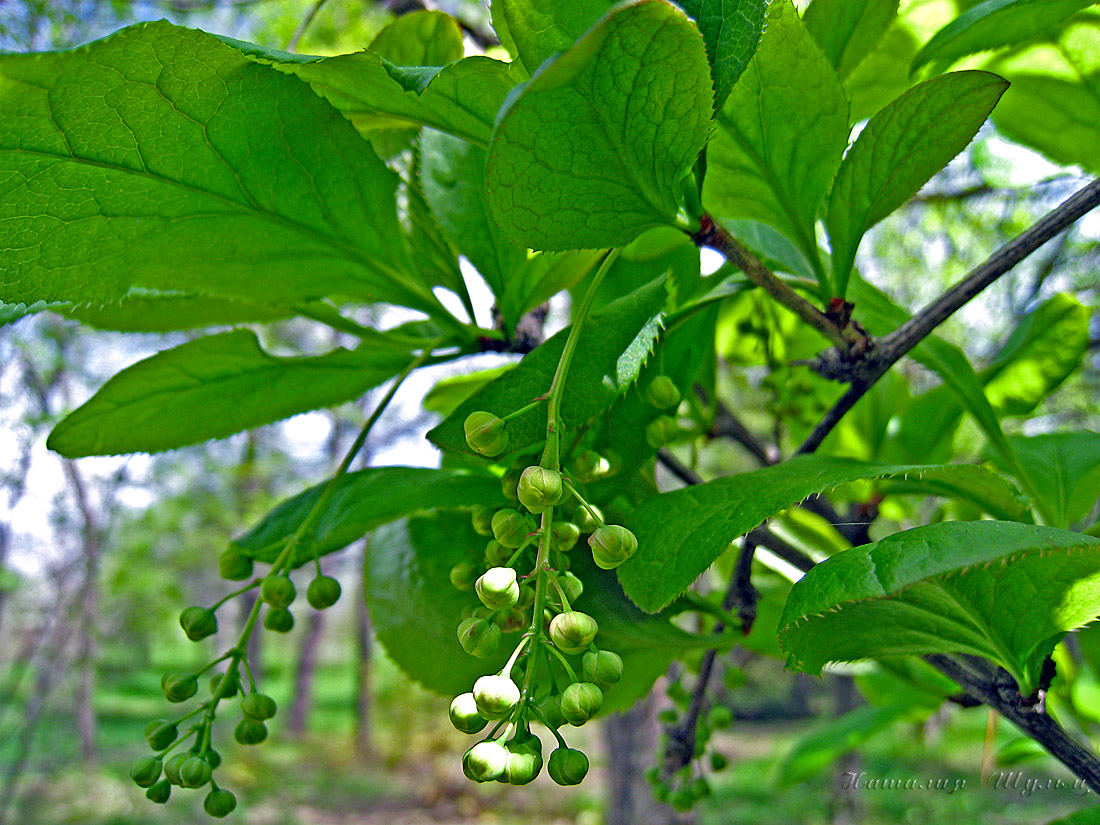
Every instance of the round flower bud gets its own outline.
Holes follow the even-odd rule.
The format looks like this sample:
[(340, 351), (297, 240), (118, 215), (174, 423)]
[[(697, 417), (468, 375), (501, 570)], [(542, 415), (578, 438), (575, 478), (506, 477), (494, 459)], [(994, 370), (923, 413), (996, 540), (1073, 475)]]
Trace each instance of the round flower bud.
[(237, 742), (243, 745), (255, 745), (264, 741), (267, 737), (268, 731), (265, 724), (261, 721), (245, 717), (240, 720), (236, 726), (234, 732), (234, 737)]
[(657, 449), (661, 448), (675, 440), (679, 433), (679, 426), (675, 419), (669, 416), (662, 415), (650, 422), (646, 427), (646, 441), (652, 448)]
[(523, 731), (505, 745), (509, 755), (507, 764), (502, 775), (498, 780), (513, 785), (524, 785), (534, 780), (540, 772), (543, 766), (542, 749), (542, 744), (538, 737), (528, 731)]
[(521, 631), (528, 627), (530, 623), (525, 612), (517, 607), (493, 613), (492, 621), (504, 633), (512, 633)]
[(471, 590), (478, 576), (478, 570), (474, 563), (469, 561), (463, 561), (456, 564), (449, 573), (449, 579), (452, 585), (457, 589), (462, 591)]
[(632, 532), (619, 525), (607, 525), (598, 529), (589, 537), (588, 542), (592, 550), (594, 563), (601, 568), (610, 570), (620, 565), (633, 555), (637, 549), (637, 540)]
[(179, 770), (182, 764), (190, 755), (186, 753), (177, 753), (164, 762), (164, 775), (167, 781), (174, 785), (181, 785), (181, 780)]
[(728, 766), (729, 762), (728, 758), (723, 753), (716, 751), (712, 751), (710, 754), (710, 766), (712, 771), (718, 772), (722, 771)]
[(486, 564), (492, 567), (504, 566), (510, 559), (514, 550), (505, 547), (493, 538), (486, 544), (484, 559)]
[(537, 709), (542, 715), (542, 719), (550, 728), (555, 729), (559, 728), (567, 722), (561, 712), (560, 699), (558, 695), (550, 694), (537, 704)]
[(221, 762), (222, 761), (219, 753), (212, 748), (208, 748), (201, 756), (210, 766), (212, 770), (217, 769)]
[(178, 736), (178, 730), (176, 725), (170, 721), (161, 719), (149, 722), (145, 729), (145, 738), (153, 751), (162, 751), (174, 743)]
[[(564, 592), (566, 600), (572, 605), (583, 593), (583, 585), (579, 578), (572, 573), (566, 572), (557, 574), (557, 583)], [(563, 608), (557, 587), (551, 586), (548, 592), (549, 596), (549, 604), (554, 607)]]
[(570, 786), (579, 784), (585, 777), (589, 769), (589, 761), (586, 755), (581, 751), (565, 747), (558, 747), (551, 754), (547, 766), (548, 772), (553, 781), (562, 786)]
[(567, 552), (573, 548), (580, 537), (580, 529), (576, 524), (569, 522), (554, 523), (552, 532), (553, 544), (560, 552)]
[[(600, 525), (588, 508), (578, 503), (572, 520), (577, 524), (582, 533), (589, 533), (597, 529)], [(599, 507), (592, 506), (592, 509), (601, 522), (605, 519)]]
[(296, 590), (292, 581), (287, 576), (273, 576), (269, 575), (263, 579), (261, 587), (261, 599), (273, 608), (287, 608), (292, 604), (296, 596)]
[(221, 694), (222, 698), (230, 698), (237, 695), (239, 687), (239, 675), (237, 671), (233, 670), (234, 671), (215, 675), (211, 679), (209, 685), (210, 694), (215, 695), (221, 688), (222, 679), (227, 679), (226, 689)]
[(492, 610), (504, 610), (512, 607), (518, 602), (520, 591), (515, 569), (507, 567), (493, 567), (480, 576), (475, 585), (475, 590), (482, 604)]
[(254, 692), (244, 698), (241, 705), (242, 713), (247, 717), (259, 721), (264, 721), (275, 716), (277, 709), (276, 701), (269, 696)]
[(170, 702), (175, 703), (183, 702), (195, 695), (198, 689), (197, 679), (192, 674), (182, 673), (168, 673), (162, 679), (162, 689), (166, 699)]
[(206, 813), (213, 817), (220, 818), (225, 817), (235, 809), (236, 805), (236, 798), (230, 791), (223, 789), (216, 789), (207, 794), (204, 800), (203, 806)]
[(622, 678), (623, 662), (619, 655), (611, 651), (602, 650), (597, 652), (590, 651), (584, 654), (582, 661), (582, 677), (584, 681), (593, 683), (602, 689), (606, 689), (614, 685)]
[(501, 630), (493, 623), (483, 618), (477, 617), (472, 617), (462, 621), (458, 628), (458, 637), (460, 644), (465, 652), (473, 656), (484, 659), (493, 655), (498, 647), (501, 636)]
[(612, 468), (610, 462), (598, 453), (590, 449), (586, 449), (577, 453), (570, 463), (570, 468), (576, 479), (582, 483), (589, 483), (605, 477), (611, 474)]
[(494, 508), (487, 506), (481, 505), (474, 508), (472, 516), (472, 524), (474, 529), (479, 535), (486, 536), (492, 536), (491, 520), (494, 513)]
[(264, 621), (264, 626), (271, 631), (281, 633), (288, 633), (293, 629), (294, 623), (294, 617), (290, 610), (285, 608), (273, 608), (269, 607), (266, 613)]
[(189, 756), (181, 764), (179, 770), (180, 783), (182, 787), (192, 789), (201, 787), (211, 780), (212, 769), (207, 761), (197, 756)]
[(646, 402), (651, 406), (659, 410), (667, 410), (678, 406), (681, 398), (679, 389), (668, 375), (658, 375), (648, 385), (643, 395)]
[(498, 742), (485, 741), (475, 745), (467, 751), (462, 760), (463, 773), (470, 779), (477, 782), (486, 782), (494, 780), (500, 777), (507, 766), (509, 755), (508, 751)]
[(327, 576), (318, 576), (312, 580), (307, 589), (307, 603), (316, 610), (322, 610), (332, 606), (339, 600), (341, 593), (341, 587), (337, 579)]
[(527, 467), (521, 475), (517, 490), (519, 501), (529, 510), (533, 513), (541, 513), (561, 502), (564, 494), (561, 476), (559, 472), (536, 465)]
[(478, 713), (476, 701), (471, 691), (457, 696), (453, 699), (449, 709), (449, 717), (452, 724), (458, 731), (468, 734), (476, 734), (486, 727), (488, 721)]
[(596, 714), (602, 705), (603, 697), (602, 691), (597, 685), (586, 682), (571, 683), (563, 692), (561, 699), (561, 711), (565, 719), (573, 726), (581, 726)]
[(481, 676), (474, 684), (473, 693), (478, 711), (482, 716), (489, 720), (502, 718), (509, 713), (520, 700), (520, 691), (516, 684), (508, 677), (499, 675)]
[(253, 573), (254, 562), (251, 558), (234, 549), (228, 549), (219, 556), (219, 574), (224, 580), (239, 581), (249, 578)]
[(146, 798), (157, 804), (163, 804), (167, 802), (171, 793), (171, 783), (166, 779), (157, 782), (151, 786), (146, 791)]
[(217, 621), (213, 611), (199, 606), (194, 606), (184, 609), (181, 613), (179, 619), (180, 624), (188, 638), (193, 641), (197, 641), (212, 635), (217, 632)]
[(580, 654), (587, 650), (594, 640), (598, 631), (598, 626), (595, 620), (587, 614), (576, 611), (569, 611), (556, 615), (551, 622), (549, 630), (551, 640), (558, 649), (565, 653), (574, 654)]
[(156, 783), (160, 778), (162, 770), (162, 759), (152, 756), (145, 756), (134, 759), (129, 768), (129, 776), (139, 787), (147, 788)]
[(469, 415), (464, 422), (465, 440), (470, 449), (481, 455), (492, 457), (502, 454), (507, 448), (509, 439), (506, 429), (506, 421), (486, 411), (477, 411)]
[(499, 511), (494, 515), (491, 522), (494, 535), (496, 540), (505, 547), (514, 550), (519, 548), (527, 539), (528, 535), (535, 531), (534, 522), (528, 517), (511, 508), (507, 508)]
[(504, 474), (501, 479), (502, 494), (511, 501), (518, 501), (518, 485), (522, 472), (523, 468), (515, 467), (510, 467)]

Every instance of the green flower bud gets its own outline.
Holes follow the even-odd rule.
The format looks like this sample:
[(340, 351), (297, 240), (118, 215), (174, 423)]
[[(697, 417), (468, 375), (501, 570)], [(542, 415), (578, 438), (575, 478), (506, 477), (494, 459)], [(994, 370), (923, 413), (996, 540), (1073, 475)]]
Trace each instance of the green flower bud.
[(188, 638), (193, 641), (197, 641), (212, 635), (217, 632), (217, 621), (213, 611), (199, 606), (191, 606), (181, 612), (179, 619), (180, 624)]
[(182, 764), (189, 756), (187, 753), (177, 753), (164, 762), (164, 775), (167, 781), (174, 785), (181, 785), (181, 780), (179, 770)]
[(561, 475), (558, 471), (537, 466), (530, 466), (523, 470), (518, 486), (517, 491), (520, 502), (533, 513), (541, 513), (561, 502), (564, 492)]
[(662, 415), (650, 422), (646, 427), (646, 441), (653, 449), (658, 449), (674, 441), (679, 434), (679, 426), (675, 419), (669, 416)]
[(589, 769), (589, 761), (586, 755), (581, 751), (565, 747), (558, 747), (551, 754), (547, 766), (548, 772), (553, 781), (562, 786), (571, 786), (576, 785), (583, 781)]
[(247, 717), (261, 722), (276, 716), (277, 708), (275, 700), (269, 696), (254, 692), (244, 698), (241, 705), (242, 713)]
[(458, 637), (460, 644), (465, 652), (475, 657), (485, 659), (494, 654), (500, 642), (501, 632), (500, 628), (488, 620), (478, 617), (472, 617), (462, 621), (458, 628)]
[(185, 673), (168, 673), (161, 680), (162, 689), (166, 699), (170, 702), (177, 703), (185, 701), (195, 695), (198, 689), (197, 679), (194, 675)]
[(603, 693), (597, 685), (586, 682), (578, 682), (570, 684), (563, 692), (561, 699), (561, 708), (563, 716), (572, 726), (581, 726), (596, 714), (602, 705)]
[(576, 524), (569, 522), (562, 522), (554, 524), (552, 532), (553, 544), (560, 552), (568, 552), (575, 546), (580, 536), (580, 529)]
[(591, 449), (586, 449), (577, 453), (569, 464), (575, 478), (582, 483), (589, 483), (610, 475), (612, 470), (611, 464), (607, 459)]
[(181, 764), (179, 770), (180, 783), (182, 787), (192, 789), (201, 787), (211, 780), (212, 769), (208, 762), (197, 756), (189, 756)]
[[(583, 593), (583, 585), (579, 578), (572, 573), (566, 572), (557, 574), (556, 582), (564, 592), (566, 600), (572, 605)], [(559, 608), (564, 608), (557, 587), (551, 586), (548, 592), (550, 605)]]
[(145, 756), (134, 759), (129, 768), (129, 776), (139, 787), (149, 788), (159, 780), (162, 772), (162, 759), (152, 756)]
[(613, 569), (629, 559), (637, 550), (637, 540), (632, 532), (619, 525), (605, 525), (594, 532), (588, 539), (596, 565), (604, 569)]
[(219, 788), (208, 793), (204, 800), (203, 806), (206, 813), (213, 817), (220, 818), (225, 817), (235, 809), (236, 805), (236, 798), (230, 791)]
[(510, 608), (518, 602), (520, 591), (515, 569), (507, 567), (493, 567), (477, 579), (475, 590), (483, 605), (492, 610), (501, 610)]
[(295, 622), (294, 617), (290, 610), (285, 608), (273, 608), (269, 607), (265, 615), (264, 626), (271, 631), (281, 633), (287, 633), (292, 630)]
[(501, 479), (502, 492), (505, 497), (512, 501), (518, 501), (518, 485), (522, 472), (523, 468), (517, 467), (512, 467), (505, 472)]
[(530, 623), (525, 612), (516, 607), (510, 609), (501, 611), (494, 613), (491, 621), (504, 633), (512, 633), (521, 631), (528, 627)]
[(504, 566), (510, 559), (514, 551), (504, 546), (494, 539), (491, 539), (486, 546), (484, 558), (486, 564), (491, 567), (497, 567)]
[(167, 720), (160, 719), (149, 722), (145, 729), (145, 737), (150, 747), (155, 751), (162, 751), (174, 743), (178, 736), (178, 730), (175, 724)]
[(219, 573), (221, 578), (232, 581), (240, 581), (249, 578), (253, 573), (254, 564), (253, 559), (234, 549), (228, 549), (219, 556)]
[(713, 771), (719, 772), (725, 769), (729, 765), (729, 760), (724, 754), (717, 751), (712, 751), (710, 755), (710, 766)]
[(622, 678), (623, 662), (619, 655), (611, 651), (602, 650), (597, 652), (590, 651), (584, 654), (582, 661), (582, 677), (584, 681), (594, 683), (602, 689), (606, 689), (614, 685)]
[(327, 576), (318, 576), (312, 580), (307, 589), (307, 601), (310, 606), (318, 610), (326, 609), (334, 605), (339, 600), (341, 593), (341, 586), (335, 578)]
[(551, 640), (558, 649), (565, 653), (574, 654), (580, 654), (587, 650), (594, 640), (598, 631), (598, 626), (595, 620), (587, 614), (576, 611), (568, 611), (555, 616), (551, 622), (549, 630)]
[(476, 734), (486, 727), (488, 720), (481, 716), (477, 710), (476, 701), (472, 692), (468, 692), (457, 696), (453, 699), (449, 709), (449, 717), (452, 724), (458, 731), (468, 734)]
[(463, 561), (456, 564), (449, 573), (449, 579), (452, 585), (457, 589), (461, 591), (471, 590), (478, 576), (478, 568), (473, 562), (467, 561)]
[(486, 741), (475, 745), (467, 751), (463, 758), (462, 763), (464, 774), (470, 779), (477, 782), (486, 782), (494, 780), (502, 775), (508, 763), (509, 754), (503, 745), (496, 742)]
[(501, 675), (481, 676), (474, 684), (473, 693), (478, 711), (482, 716), (489, 720), (498, 719), (507, 715), (520, 700), (520, 690), (510, 678)]
[(268, 732), (265, 724), (261, 721), (245, 717), (239, 721), (234, 730), (234, 737), (237, 742), (243, 745), (255, 745), (261, 743), (267, 738)]
[(261, 599), (273, 608), (287, 608), (292, 604), (296, 596), (296, 590), (292, 581), (286, 576), (279, 575), (275, 576), (269, 575), (263, 579), (261, 587)]
[(146, 791), (146, 797), (151, 801), (157, 804), (163, 804), (167, 802), (171, 793), (171, 783), (166, 779), (157, 782), (151, 786)]
[(509, 755), (507, 764), (502, 775), (498, 780), (513, 785), (524, 785), (529, 783), (537, 777), (543, 767), (542, 744), (538, 737), (527, 731), (518, 734), (505, 745)]
[(506, 429), (506, 421), (486, 411), (477, 411), (469, 415), (464, 422), (465, 440), (470, 449), (479, 454), (489, 457), (494, 457), (500, 455), (507, 449), (509, 439)]
[(560, 696), (551, 693), (538, 703), (536, 707), (542, 715), (544, 721), (550, 728), (556, 729), (567, 723), (561, 711), (560, 700)]
[(534, 532), (536, 528), (530, 517), (521, 514), (516, 510), (508, 508), (498, 511), (493, 517), (491, 523), (495, 538), (502, 546), (514, 550), (519, 548), (527, 539), (528, 535)]
[(492, 536), (491, 520), (494, 513), (494, 508), (485, 505), (481, 505), (474, 508), (472, 516), (472, 522), (474, 530), (480, 535), (485, 536)]
[(208, 748), (201, 756), (210, 766), (212, 770), (217, 769), (221, 762), (222, 761), (219, 753), (212, 748)]
[[(589, 510), (588, 508), (578, 503), (572, 520), (578, 525), (581, 533), (589, 533), (599, 528), (600, 524)], [(593, 506), (592, 509), (599, 518), (600, 522), (604, 520), (603, 513), (599, 507)]]
[(221, 693), (222, 698), (231, 698), (237, 694), (239, 689), (239, 674), (235, 668), (233, 671), (215, 675), (210, 679), (209, 688), (211, 695), (215, 695), (221, 688), (222, 680), (226, 679), (226, 689)]
[(681, 398), (680, 392), (670, 377), (666, 375), (657, 375), (647, 387), (643, 395), (646, 402), (651, 406), (659, 410), (667, 410), (678, 406)]

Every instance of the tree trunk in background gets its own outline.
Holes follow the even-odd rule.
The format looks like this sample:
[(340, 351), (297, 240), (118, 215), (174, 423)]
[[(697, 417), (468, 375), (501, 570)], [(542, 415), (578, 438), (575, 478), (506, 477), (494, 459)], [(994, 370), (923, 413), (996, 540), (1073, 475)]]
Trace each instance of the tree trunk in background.
[(626, 712), (608, 716), (602, 724), (607, 756), (608, 807), (606, 817), (607, 825), (670, 825), (690, 821), (654, 798), (652, 787), (645, 777), (645, 772), (656, 763), (656, 751), (659, 734), (656, 694), (652, 691)]
[(302, 637), (295, 679), (294, 697), (289, 715), (287, 728), (289, 735), (298, 736), (304, 734), (309, 714), (313, 704), (313, 695), (312, 690), (324, 628), (324, 615), (321, 611), (311, 610), (308, 615), (306, 627)]
[[(364, 758), (370, 757), (373, 751), (372, 736), (372, 708), (370, 678), (371, 632), (370, 619), (365, 598), (365, 583), (361, 578), (359, 587), (355, 589), (355, 618), (354, 627), (355, 649), (355, 672), (354, 676), (355, 690), (354, 702), (355, 734), (355, 748), (358, 755)], [(362, 544), (362, 550), (357, 560), (359, 570), (364, 571), (370, 541), (369, 536)]]

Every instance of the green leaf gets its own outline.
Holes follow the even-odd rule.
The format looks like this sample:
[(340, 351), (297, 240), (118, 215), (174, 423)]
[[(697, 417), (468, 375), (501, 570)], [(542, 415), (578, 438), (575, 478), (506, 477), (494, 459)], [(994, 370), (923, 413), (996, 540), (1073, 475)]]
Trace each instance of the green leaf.
[[(496, 477), (459, 471), (397, 466), (386, 466), (347, 473), (338, 480), (328, 504), (311, 532), (302, 537), (292, 562), (294, 567), (310, 562), (313, 558), (340, 550), (383, 524), (430, 509), (463, 507), (472, 502), (491, 502), (501, 498), (500, 482)], [(274, 561), (283, 548), (286, 539), (298, 529), (316, 504), (328, 484), (327, 480), (278, 505), (247, 533), (233, 541), (233, 546), (249, 556), (266, 563)]]
[(849, 135), (847, 102), (836, 74), (788, 0), (773, 0), (768, 7), (766, 27), (759, 47), (718, 116), (719, 129), (708, 150), (708, 170), (703, 189), (703, 204), (717, 219), (754, 219), (774, 227), (795, 242), (823, 280), (814, 229), (817, 212), (838, 168)]
[[(438, 513), (431, 517), (410, 518), (382, 526), (373, 535), (365, 569), (366, 595), (376, 634), (392, 658), (408, 675), (430, 689), (450, 696), (469, 691), (477, 677), (500, 670), (521, 634), (505, 634), (496, 655), (484, 661), (465, 654), (457, 641), (457, 629), (464, 609), (478, 604), (472, 594), (455, 590), (448, 582), (448, 572), (459, 561), (480, 561), (486, 539), (474, 534), (467, 514)], [(644, 615), (630, 604), (616, 584), (614, 575), (597, 569), (581, 553), (575, 561), (575, 571), (583, 580), (586, 592), (577, 600), (576, 607), (594, 617), (599, 625), (599, 646), (620, 653), (624, 662), (624, 678), (606, 693), (602, 713), (625, 709), (646, 692), (675, 656), (689, 650), (712, 645), (713, 639), (689, 635), (670, 624), (667, 618)]]
[(0, 139), (0, 300), (59, 300), (95, 304), (121, 299), (134, 287), (225, 296), (267, 303), (286, 303), (330, 295), (396, 303), (435, 312), (439, 303), (403, 278), (409, 263), (395, 204), (396, 177), (333, 109), (301, 83), (256, 64), (210, 35), (161, 22), (139, 25), (75, 51), (0, 57), (0, 105), (8, 124)]
[(238, 330), (191, 341), (134, 364), (115, 375), (87, 402), (60, 422), (53, 430), (46, 446), (66, 457), (164, 451), (222, 437), (311, 410), (351, 400), (396, 374), (412, 359), (409, 353), (397, 347), (350, 350), (338, 349), (320, 356), (279, 357), (263, 352), (253, 331)]
[(614, 0), (492, 0), (491, 7), (493, 27), (497, 30), (503, 45), (517, 58), (530, 76), (543, 62), (555, 54), (567, 50), (614, 5)]
[(287, 318), (294, 314), (293, 309), (252, 302), (202, 295), (138, 293), (128, 295), (117, 302), (96, 306), (77, 306), (55, 310), (61, 315), (97, 329), (131, 332), (164, 332), (195, 329), (212, 326), (270, 322)]
[(987, 72), (969, 71), (938, 76), (912, 89), (872, 117), (841, 164), (830, 196), (826, 222), (832, 247), (834, 295), (845, 296), (848, 278), (860, 240), (869, 228), (902, 205), (969, 143), (1007, 87), (1007, 81)]
[(463, 58), (464, 48), (461, 28), (454, 18), (443, 12), (420, 10), (401, 15), (381, 30), (367, 48), (394, 66), (407, 67), (425, 66), (430, 67), (442, 66)]
[(816, 674), (826, 662), (905, 654), (962, 653), (984, 656), (1009, 670), (1026, 696), (1037, 687), (1042, 661), (1066, 632), (1093, 620), (1100, 611), (1100, 540), (1077, 533), (1016, 522), (946, 522), (900, 532), (873, 544), (845, 551), (820, 563), (793, 587), (780, 626), (779, 641), (789, 655), (788, 666)]
[(932, 60), (947, 64), (967, 55), (1035, 40), (1057, 29), (1064, 21), (1083, 8), (1095, 4), (1095, 0), (988, 0), (969, 9), (935, 34), (914, 57), (911, 70), (915, 71)]
[(1050, 822), (1046, 825), (1100, 825), (1100, 808), (1094, 805), (1082, 809), (1066, 816)]
[(505, 365), (462, 375), (446, 377), (440, 380), (428, 391), (423, 400), (423, 405), (426, 410), (437, 413), (445, 417), (450, 415), (464, 402), (488, 383), (500, 377), (512, 369), (514, 365), (505, 363)]
[(696, 22), (704, 39), (714, 82), (716, 111), (722, 108), (733, 86), (741, 75), (758, 46), (763, 29), (768, 0), (676, 0), (677, 4)]
[(1027, 475), (1030, 485), (1043, 500), (1053, 526), (1066, 527), (1090, 514), (1100, 495), (1100, 433), (1081, 431), (1044, 434), (1035, 436), (1013, 436), (1008, 439), (1020, 459), (1020, 466)]
[(802, 17), (807, 29), (811, 33), (842, 80), (846, 79), (860, 62), (872, 52), (897, 16), (899, 0), (813, 0)]
[(506, 237), (528, 248), (553, 251), (623, 246), (651, 227), (676, 224), (681, 200), (681, 184), (707, 140), (712, 112), (710, 78), (703, 42), (691, 20), (662, 0), (635, 0), (615, 7), (567, 51), (546, 64), (505, 104), (493, 136), (487, 170), (489, 204)]
[(1100, 156), (1094, 149), (1100, 142), (1100, 11), (1089, 10), (1070, 21), (1051, 43), (1043, 43), (992, 62), (990, 68), (1005, 76), (1012, 85), (994, 114), (994, 124), (1008, 137), (1038, 150), (1054, 161), (1064, 165), (1079, 164), (1095, 173), (1100, 171)]
[(0, 328), (13, 323), (29, 315), (59, 306), (43, 301), (37, 301), (30, 304), (22, 303), (6, 303), (0, 302)]
[(908, 489), (939, 495), (962, 496), (1000, 517), (1031, 519), (1014, 488), (994, 473), (976, 465), (888, 465), (821, 456), (798, 456), (781, 464), (657, 495), (646, 501), (630, 515), (625, 525), (637, 535), (639, 546), (635, 556), (619, 568), (619, 577), (625, 591), (642, 610), (658, 611), (682, 592), (725, 551), (729, 543), (769, 518), (816, 493), (824, 493), (840, 485), (863, 479), (893, 479), (907, 481)]
[[(570, 431), (612, 405), (635, 381), (660, 331), (667, 296), (663, 278), (659, 278), (590, 316), (580, 333), (577, 351), (584, 354), (573, 361), (562, 396), (561, 415), (562, 426)], [(465, 442), (463, 422), (471, 412), (484, 410), (503, 417), (525, 406), (548, 391), (569, 331), (567, 327), (530, 353), (513, 369), (476, 393), (442, 423), (428, 433), (428, 438), (442, 449), (472, 454)], [(544, 441), (546, 432), (546, 405), (540, 406), (508, 422), (509, 453)]]

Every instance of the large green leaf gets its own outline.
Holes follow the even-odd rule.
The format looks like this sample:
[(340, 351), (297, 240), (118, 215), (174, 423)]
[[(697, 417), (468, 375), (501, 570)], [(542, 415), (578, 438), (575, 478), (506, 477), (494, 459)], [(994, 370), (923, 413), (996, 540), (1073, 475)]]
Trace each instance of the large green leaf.
[(1070, 527), (1074, 522), (1086, 517), (1094, 508), (1100, 495), (1100, 433), (1085, 431), (1043, 434), (1034, 436), (1013, 436), (1009, 438), (1032, 487), (1043, 501), (1053, 526)]
[(753, 219), (773, 226), (795, 242), (822, 278), (814, 230), (817, 212), (839, 166), (849, 133), (847, 102), (835, 71), (803, 24), (789, 0), (771, 0), (761, 43), (718, 116), (719, 129), (708, 150), (708, 169), (703, 192), (703, 205), (718, 219)]
[(1006, 77), (1012, 84), (994, 114), (994, 124), (1010, 138), (1035, 148), (1056, 162), (1067, 165), (1079, 164), (1093, 172), (1100, 172), (1100, 154), (1095, 151), (1100, 143), (1100, 11), (1088, 10), (1069, 22), (1052, 42), (1038, 44), (992, 62), (988, 67)]
[(363, 347), (353, 351), (337, 349), (320, 356), (278, 357), (264, 352), (252, 331), (238, 330), (191, 341), (134, 364), (115, 375), (85, 404), (67, 416), (52, 431), (47, 446), (66, 457), (164, 451), (222, 437), (311, 410), (351, 400), (399, 372), (413, 357), (400, 347)]
[[(453, 695), (469, 691), (477, 677), (500, 670), (521, 634), (505, 634), (496, 656), (484, 661), (465, 654), (458, 643), (456, 631), (464, 609), (479, 605), (472, 593), (456, 591), (448, 580), (448, 573), (459, 561), (481, 561), (485, 540), (473, 532), (468, 516), (439, 512), (433, 516), (396, 521), (377, 530), (372, 540), (365, 570), (367, 600), (371, 610), (374, 629), (389, 654), (406, 673), (432, 691)], [(614, 575), (597, 569), (579, 553), (572, 568), (585, 584), (585, 592), (576, 602), (577, 608), (595, 617), (600, 629), (597, 641), (600, 647), (618, 652), (624, 660), (624, 679), (606, 692), (603, 713), (626, 709), (638, 696), (643, 695), (674, 657), (688, 650), (713, 645), (713, 639), (693, 636), (671, 625), (666, 617), (645, 615), (632, 606), (617, 586)]]
[(677, 4), (696, 21), (703, 36), (711, 65), (715, 91), (715, 108), (721, 110), (732, 88), (744, 70), (757, 47), (762, 33), (768, 0), (676, 0)]
[(1100, 613), (1100, 540), (1069, 531), (1010, 522), (979, 521), (934, 524), (897, 533), (878, 542), (842, 552), (817, 565), (791, 589), (778, 637), (789, 655), (788, 666), (816, 673), (828, 662), (904, 654), (967, 653), (986, 657), (1009, 670), (1026, 696), (1036, 689), (1043, 660), (1066, 632), (1086, 624)]
[(1035, 40), (1057, 29), (1064, 21), (1083, 8), (1095, 4), (1095, 0), (987, 0), (966, 11), (934, 35), (914, 57), (912, 67), (913, 71), (934, 60), (947, 64), (967, 55)]
[(725, 551), (731, 541), (810, 495), (861, 479), (894, 479), (906, 482), (907, 490), (961, 497), (1002, 518), (1031, 520), (1026, 508), (1011, 485), (991, 471), (975, 465), (888, 465), (821, 456), (799, 456), (775, 466), (719, 479), (652, 497), (631, 514), (626, 525), (637, 535), (639, 547), (635, 556), (619, 568), (619, 577), (625, 591), (642, 610), (660, 610), (684, 590)]
[(545, 65), (504, 106), (491, 143), (487, 172), (490, 209), (507, 238), (528, 248), (553, 251), (624, 246), (648, 228), (676, 223), (681, 200), (681, 183), (708, 139), (713, 95), (703, 40), (691, 20), (662, 0), (636, 0), (617, 6), (568, 50)]
[(848, 77), (857, 65), (873, 50), (897, 16), (899, 0), (814, 0), (805, 12), (803, 19), (806, 27), (816, 40), (842, 80)]
[[(656, 341), (661, 327), (667, 296), (663, 278), (659, 278), (591, 315), (582, 328), (577, 346), (578, 357), (572, 362), (562, 397), (561, 418), (563, 427), (570, 431), (610, 406), (632, 386)], [(470, 413), (481, 409), (502, 416), (513, 413), (548, 391), (568, 334), (568, 327), (528, 354), (515, 368), (478, 391), (441, 424), (428, 433), (428, 439), (443, 449), (471, 453), (465, 442), (463, 422)], [(540, 406), (508, 422), (509, 452), (541, 442), (546, 436), (546, 405)]]
[(545, 60), (557, 53), (567, 50), (614, 5), (614, 0), (493, 0), (491, 4), (492, 22), (503, 44), (519, 61), (529, 74), (533, 74)]
[(0, 57), (0, 105), (6, 121), (0, 136), (0, 300), (58, 300), (95, 304), (123, 298), (133, 287), (218, 295), (275, 304), (335, 294), (370, 301), (387, 301), (435, 311), (439, 303), (404, 277), (409, 261), (394, 200), (398, 179), (335, 111), (300, 82), (258, 65), (210, 35), (161, 22), (139, 25), (75, 51)]
[(99, 306), (81, 305), (58, 309), (58, 313), (94, 328), (128, 332), (165, 332), (253, 322), (261, 323), (284, 319), (295, 313), (290, 308), (232, 299), (200, 295), (135, 293), (115, 302)]
[[(295, 567), (310, 561), (315, 557), (339, 550), (381, 525), (425, 510), (463, 507), (472, 502), (490, 503), (501, 498), (500, 481), (493, 476), (452, 470), (392, 466), (371, 468), (346, 474), (340, 478), (326, 507), (312, 531), (301, 538), (292, 563)], [(317, 503), (327, 485), (327, 480), (280, 504), (247, 533), (233, 541), (233, 546), (259, 561), (272, 563), (282, 549), (286, 539), (298, 529)]]
[(443, 12), (420, 10), (401, 15), (381, 30), (368, 46), (369, 50), (395, 66), (408, 67), (440, 67), (463, 58), (464, 48), (461, 28), (454, 18)]
[(841, 164), (829, 198), (827, 224), (832, 251), (834, 294), (843, 297), (860, 239), (869, 228), (902, 205), (969, 143), (1008, 86), (1005, 80), (987, 72), (969, 71), (942, 75), (916, 86), (871, 118)]

